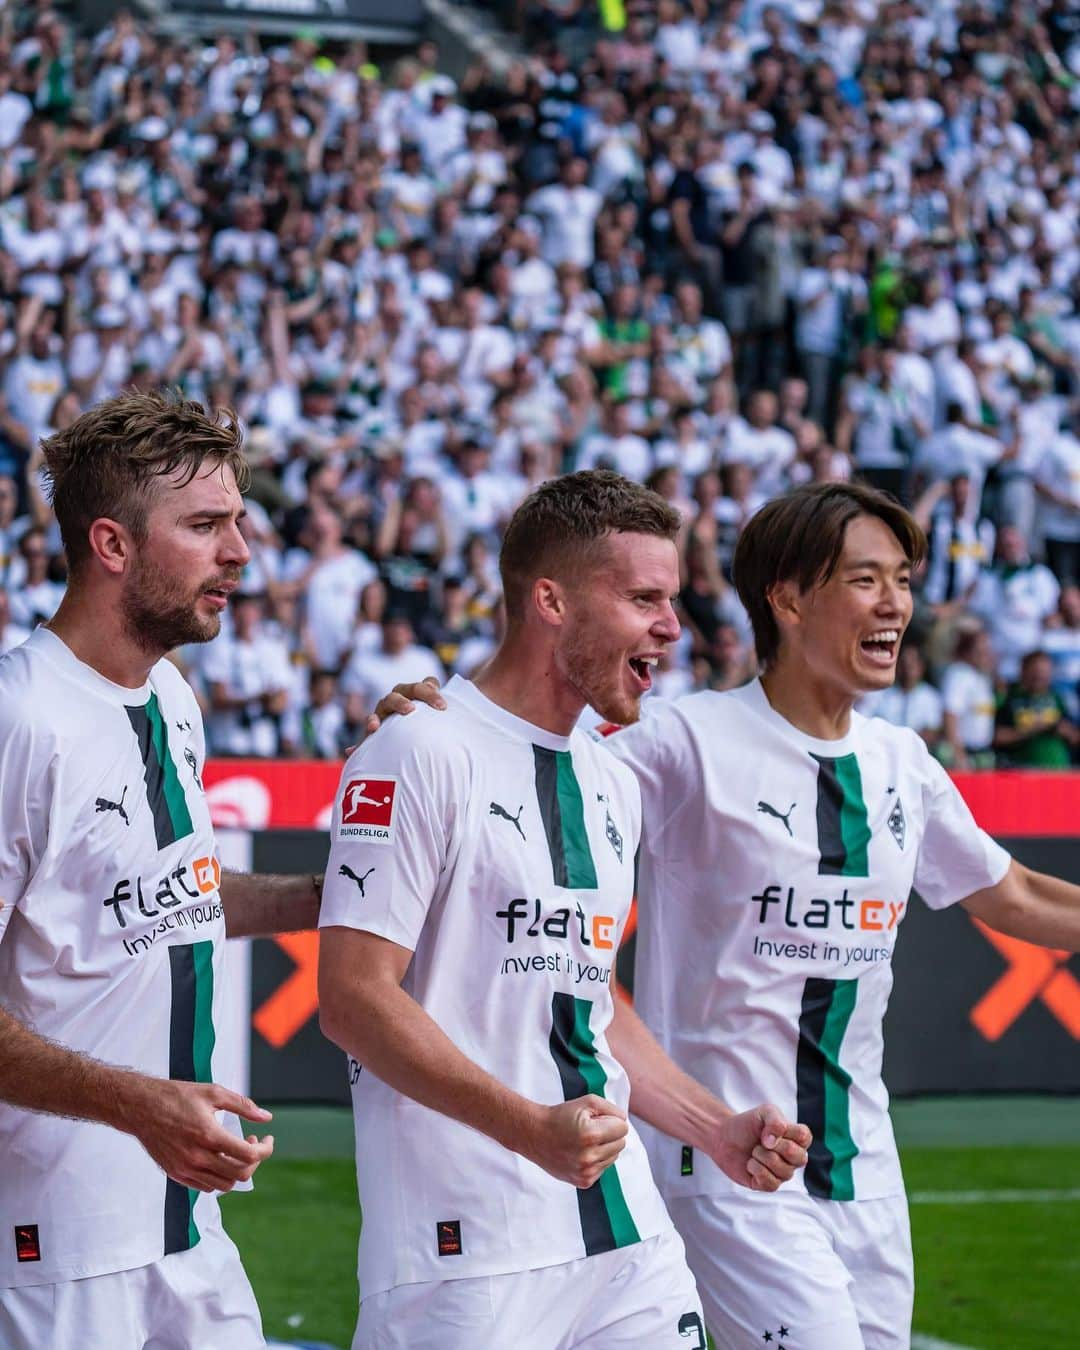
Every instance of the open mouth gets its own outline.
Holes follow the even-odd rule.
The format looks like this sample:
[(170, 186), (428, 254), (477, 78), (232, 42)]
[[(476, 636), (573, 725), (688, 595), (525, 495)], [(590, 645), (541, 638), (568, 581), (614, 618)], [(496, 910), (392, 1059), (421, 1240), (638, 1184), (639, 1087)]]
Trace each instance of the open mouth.
[(630, 658), (628, 664), (643, 692), (652, 688), (652, 669), (658, 665), (660, 656), (652, 655), (644, 655)]
[(207, 589), (202, 593), (216, 605), (223, 608), (227, 603), (230, 595), (234, 587), (230, 585)]
[(900, 638), (900, 631), (896, 629), (878, 631), (860, 642), (860, 650), (878, 664), (891, 664), (896, 659)]

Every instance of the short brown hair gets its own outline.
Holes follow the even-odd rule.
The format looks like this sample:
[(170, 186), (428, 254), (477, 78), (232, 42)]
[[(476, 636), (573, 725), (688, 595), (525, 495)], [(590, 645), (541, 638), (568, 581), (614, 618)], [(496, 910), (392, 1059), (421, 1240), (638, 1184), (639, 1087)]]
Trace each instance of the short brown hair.
[(739, 597), (750, 617), (759, 662), (767, 668), (774, 662), (779, 650), (779, 630), (768, 596), (773, 587), (784, 581), (795, 580), (803, 593), (828, 582), (837, 567), (849, 522), (862, 515), (882, 519), (895, 536), (911, 566), (918, 564), (926, 554), (926, 539), (922, 529), (908, 511), (891, 495), (862, 484), (832, 482), (806, 485), (768, 502), (748, 521), (739, 538), (733, 560), (733, 578)]
[(595, 564), (597, 547), (608, 537), (619, 532), (650, 535), (674, 541), (680, 528), (680, 515), (656, 493), (614, 472), (590, 469), (555, 478), (538, 487), (518, 506), (506, 530), (499, 561), (508, 619), (512, 621), (524, 613), (529, 585), (541, 575), (570, 580)]
[(48, 489), (72, 573), (76, 573), (90, 557), (88, 529), (97, 518), (106, 517), (126, 525), (138, 543), (146, 538), (147, 517), (153, 494), (161, 479), (182, 470), (181, 487), (191, 481), (205, 464), (222, 463), (231, 467), (242, 492), (251, 476), (242, 449), (242, 433), (234, 412), (209, 414), (201, 404), (165, 392), (128, 390), (98, 404), (81, 414), (70, 426), (43, 441)]

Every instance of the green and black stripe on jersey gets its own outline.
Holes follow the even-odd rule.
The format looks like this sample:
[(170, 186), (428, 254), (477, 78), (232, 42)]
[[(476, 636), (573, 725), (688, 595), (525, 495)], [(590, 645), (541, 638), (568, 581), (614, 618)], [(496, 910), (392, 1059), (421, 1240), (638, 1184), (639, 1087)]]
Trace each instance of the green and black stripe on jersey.
[[(589, 1023), (593, 1003), (558, 991), (552, 997), (552, 1026), (550, 1036), (550, 1050), (559, 1072), (565, 1100), (572, 1101), (590, 1093), (603, 1098), (607, 1077), (596, 1053), (595, 1043)], [(613, 1163), (590, 1188), (576, 1190), (585, 1254), (590, 1256), (634, 1244), (641, 1239), (623, 1193), (617, 1170)]]
[(126, 711), (138, 742), (143, 765), (145, 788), (154, 824), (156, 839), (159, 850), (193, 833), (194, 828), (184, 791), (168, 746), (168, 729), (155, 693), (151, 693), (148, 703), (141, 706), (127, 706)]
[(805, 981), (800, 1012), (796, 1064), (797, 1118), (811, 1129), (813, 1138), (804, 1175), (809, 1194), (833, 1200), (854, 1200), (852, 1162), (858, 1151), (852, 1137), (850, 1125), (850, 1075), (839, 1064), (840, 1049), (857, 999), (858, 981), (810, 978)]
[(816, 816), (817, 831), (820, 856), (819, 875), (832, 875), (865, 877), (869, 876), (868, 849), (871, 835), (857, 758), (853, 753), (836, 758), (812, 755), (818, 766)]
[(569, 889), (597, 889), (598, 881), (585, 824), (583, 797), (575, 774), (571, 752), (557, 751), (534, 745), (535, 782), (537, 797), (549, 848), (555, 884)]
[[(211, 1083), (211, 1062), (215, 1039), (212, 1015), (213, 999), (213, 941), (203, 941), (192, 944), (174, 945), (168, 949), (171, 983), (169, 1079), (205, 1083)], [(164, 1215), (164, 1254), (188, 1250), (199, 1242), (200, 1236), (194, 1217), (194, 1206), (199, 1192), (168, 1178), (166, 1184)]]
[[(804, 1176), (809, 1193), (836, 1201), (854, 1199), (852, 1161), (858, 1152), (850, 1130), (850, 1075), (840, 1065), (840, 1051), (857, 998), (858, 980), (807, 979), (800, 1011), (796, 1069), (798, 1119), (810, 1127), (814, 1135)], [(869, 871), (868, 851), (871, 834), (857, 757), (852, 754), (836, 757), (812, 756), (818, 765), (816, 819), (819, 860), (819, 876), (868, 877)]]

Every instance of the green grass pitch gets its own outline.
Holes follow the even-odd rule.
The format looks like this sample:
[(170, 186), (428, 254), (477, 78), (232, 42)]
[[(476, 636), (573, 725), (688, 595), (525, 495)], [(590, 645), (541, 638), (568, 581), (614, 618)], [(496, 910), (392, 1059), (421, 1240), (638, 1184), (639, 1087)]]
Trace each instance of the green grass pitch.
[[(985, 1099), (899, 1104), (895, 1113), (911, 1206), (917, 1277), (915, 1332), (973, 1350), (1033, 1350), (1080, 1344), (1077, 1322), (1077, 1291), (1080, 1286), (1080, 1150), (1080, 1102), (1042, 1099)], [(279, 1143), (275, 1158), (259, 1171), (255, 1193), (224, 1198), (226, 1224), (239, 1246), (260, 1303), (268, 1337), (325, 1341), (348, 1350), (356, 1314), (355, 1242), (359, 1224), (348, 1112), (293, 1109), (279, 1112), (273, 1127)], [(963, 1193), (963, 1203), (936, 1198), (941, 1192)]]

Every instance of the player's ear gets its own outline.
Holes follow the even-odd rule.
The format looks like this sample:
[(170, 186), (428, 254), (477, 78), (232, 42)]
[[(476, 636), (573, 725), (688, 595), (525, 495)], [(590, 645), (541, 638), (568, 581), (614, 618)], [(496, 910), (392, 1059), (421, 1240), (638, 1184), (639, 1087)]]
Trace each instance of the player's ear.
[(766, 598), (772, 609), (776, 623), (782, 628), (800, 623), (802, 614), (801, 593), (797, 584), (792, 578), (775, 583), (766, 590)]
[(560, 627), (565, 620), (566, 610), (566, 597), (562, 586), (556, 580), (541, 577), (533, 583), (531, 600), (534, 612), (544, 624)]
[(106, 517), (102, 517), (93, 521), (89, 528), (88, 537), (91, 553), (108, 573), (120, 576), (130, 564), (132, 553), (132, 541), (129, 531), (121, 523)]

